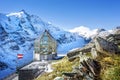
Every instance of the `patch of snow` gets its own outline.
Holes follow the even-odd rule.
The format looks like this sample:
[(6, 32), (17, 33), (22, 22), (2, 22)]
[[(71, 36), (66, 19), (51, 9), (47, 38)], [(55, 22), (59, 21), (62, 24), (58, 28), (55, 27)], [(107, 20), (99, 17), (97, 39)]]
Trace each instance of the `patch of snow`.
[(98, 36), (104, 38), (105, 38), (109, 35), (112, 34), (108, 31), (103, 31), (99, 33)]
[(80, 26), (81, 27), (77, 27), (73, 29), (69, 30), (70, 32), (78, 34), (81, 36), (83, 36), (84, 38), (91, 39), (89, 38), (93, 39), (96, 35), (97, 36), (104, 38), (109, 35), (114, 33), (113, 30), (97, 29), (92, 29), (92, 30), (89, 28), (88, 27)]
[(48, 73), (53, 71), (53, 70), (51, 66), (51, 64), (48, 64), (46, 68), (45, 72), (49, 72)]
[(16, 12), (5, 15), (8, 17), (13, 16), (19, 17), (19, 18), (23, 16), (24, 12), (20, 11), (22, 12)]
[(66, 56), (66, 54), (58, 54), (58, 57)]
[(98, 29), (95, 29), (91, 30), (90, 28), (83, 26), (79, 26), (81, 27), (77, 27), (73, 29), (69, 30), (69, 31), (73, 33), (77, 33), (82, 36), (88, 38), (89, 38), (97, 34)]
[(35, 61), (31, 63), (26, 66), (25, 66), (21, 69), (29, 69), (27, 70), (32, 69), (42, 69), (47, 67), (45, 66), (49, 63), (45, 62)]
[(48, 22), (48, 24), (53, 24), (50, 22)]
[(108, 30), (108, 32), (112, 33), (114, 31), (112, 30)]
[(63, 80), (65, 79), (61, 77), (57, 77), (53, 80)]
[(70, 52), (71, 52), (79, 49), (80, 48), (75, 48), (69, 51)]

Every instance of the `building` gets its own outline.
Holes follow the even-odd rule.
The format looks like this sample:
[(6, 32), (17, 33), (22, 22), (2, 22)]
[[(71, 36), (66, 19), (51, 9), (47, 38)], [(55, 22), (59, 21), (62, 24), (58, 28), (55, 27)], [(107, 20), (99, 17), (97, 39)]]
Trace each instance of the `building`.
[(56, 50), (57, 46), (57, 42), (56, 41), (52, 36), (46, 29), (41, 36), (39, 38), (35, 40), (34, 49), (35, 49), (34, 52), (34, 60), (50, 60), (55, 59), (53, 58), (57, 56)]
[(25, 66), (18, 70), (18, 75), (19, 73), (18, 77), (18, 80), (34, 80), (41, 74), (45, 72), (43, 71), (45, 71), (48, 64), (47, 62), (33, 61), (35, 62), (32, 62), (29, 64)]

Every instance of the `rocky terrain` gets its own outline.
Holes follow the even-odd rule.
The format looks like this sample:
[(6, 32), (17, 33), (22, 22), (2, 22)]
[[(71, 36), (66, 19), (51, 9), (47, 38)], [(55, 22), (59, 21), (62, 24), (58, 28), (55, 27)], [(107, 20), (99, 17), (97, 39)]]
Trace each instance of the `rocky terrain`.
[(106, 31), (104, 31), (95, 36), (89, 43), (84, 46), (86, 47), (79, 48), (75, 50), (73, 50), (69, 52), (68, 52), (67, 56), (70, 57), (72, 57), (79, 54), (79, 52), (81, 52), (85, 53), (90, 52), (93, 47), (94, 49), (95, 47), (96, 51), (103, 53), (118, 54), (119, 54), (119, 50), (120, 52), (119, 47), (120, 43), (119, 45), (120, 37), (120, 33), (119, 35), (120, 29), (118, 28), (114, 29), (111, 33), (107, 33), (106, 35)]
[[(101, 33), (95, 36), (92, 41), (85, 46), (85, 47), (71, 51), (67, 54), (67, 55), (69, 59), (69, 61), (73, 61), (76, 57), (80, 58), (80, 64), (78, 68), (73, 67), (73, 72), (69, 73), (68, 72), (66, 78), (70, 78), (71, 77), (72, 80), (81, 80), (79, 79), (84, 80), (82, 79), (91, 80), (102, 80), (100, 79), (105, 80), (109, 78), (107, 77), (106, 79), (100, 76), (101, 72), (103, 77), (104, 76), (103, 74), (107, 73), (104, 71), (104, 67), (106, 67), (105, 71), (106, 70), (109, 70), (109, 68), (113, 68), (117, 67), (119, 69), (118, 72), (120, 72), (119, 70), (120, 70), (119, 66), (114, 64), (111, 64), (116, 61), (116, 57), (117, 55), (120, 59), (119, 54), (120, 56), (120, 46), (119, 48), (120, 44), (119, 45), (120, 37), (120, 28), (117, 28), (113, 30), (111, 34), (103, 35), (101, 37)], [(119, 76), (117, 76), (111, 75), (111, 77), (115, 80), (119, 78), (120, 78)], [(74, 75), (74, 76), (69, 76), (73, 73), (77, 73), (75, 74)], [(109, 60), (108, 59), (108, 58), (112, 58), (113, 56), (113, 59)], [(117, 64), (119, 64), (120, 61), (118, 60)], [(81, 62), (81, 60), (83, 57), (84, 59)], [(119, 73), (117, 73), (115, 74), (120, 75)], [(115, 73), (114, 70), (112, 73)], [(105, 63), (104, 60), (101, 59), (105, 59)], [(89, 55), (89, 56), (86, 55), (90, 54)], [(105, 75), (108, 76), (108, 74)], [(112, 67), (107, 67), (110, 66)], [(64, 75), (66, 75), (65, 73)], [(86, 56), (88, 57), (85, 57)], [(112, 61), (114, 62), (111, 62)], [(75, 77), (76, 76), (78, 77)]]

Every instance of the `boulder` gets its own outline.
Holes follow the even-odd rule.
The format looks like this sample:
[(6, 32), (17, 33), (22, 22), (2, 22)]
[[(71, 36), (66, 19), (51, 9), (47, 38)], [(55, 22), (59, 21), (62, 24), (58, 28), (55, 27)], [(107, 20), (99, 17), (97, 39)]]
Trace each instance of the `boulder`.
[(71, 51), (67, 53), (67, 57), (69, 58), (69, 61), (73, 61), (77, 56), (78, 58), (81, 51), (83, 54), (86, 53), (91, 52), (91, 50), (94, 46), (95, 48), (94, 40), (92, 40), (92, 41), (83, 47), (84, 48), (79, 48)]
[(105, 53), (112, 53), (116, 54), (120, 52), (119, 51), (118, 45), (112, 42), (110, 42), (100, 37), (97, 37), (95, 40), (95, 47), (98, 52)]
[[(120, 34), (119, 34), (115, 33), (117, 34), (112, 34), (108, 36), (107, 36), (106, 40), (107, 38), (107, 41), (112, 42), (118, 45), (120, 45)], [(119, 31), (119, 33), (120, 33), (120, 32)]]

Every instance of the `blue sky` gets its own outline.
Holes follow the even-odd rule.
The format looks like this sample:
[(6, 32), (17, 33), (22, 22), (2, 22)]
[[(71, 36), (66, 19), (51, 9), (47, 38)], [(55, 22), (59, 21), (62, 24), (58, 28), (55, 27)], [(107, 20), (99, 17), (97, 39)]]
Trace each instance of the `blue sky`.
[(71, 29), (75, 27), (82, 26), (86, 26), (92, 28), (90, 29), (99, 28), (112, 29), (117, 26), (120, 26), (120, 0), (0, 0), (0, 13), (18, 12), (19, 11), (23, 9), (30, 14), (34, 14), (37, 15), (45, 21), (49, 21), (54, 25), (58, 26), (62, 28), (69, 29)]

